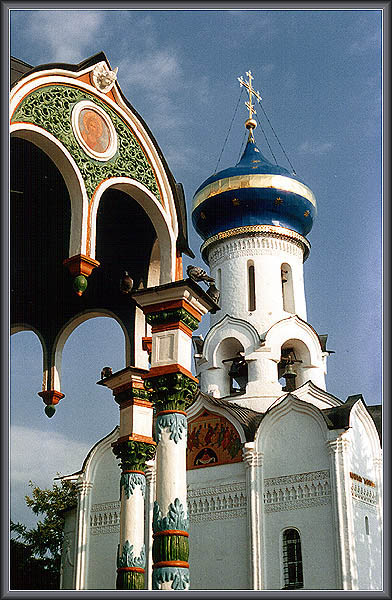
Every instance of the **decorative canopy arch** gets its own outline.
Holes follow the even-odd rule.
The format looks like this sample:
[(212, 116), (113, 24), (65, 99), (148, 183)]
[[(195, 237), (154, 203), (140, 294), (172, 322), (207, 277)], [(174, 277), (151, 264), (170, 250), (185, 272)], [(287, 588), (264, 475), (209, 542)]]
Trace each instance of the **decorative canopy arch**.
[(235, 338), (242, 346), (246, 355), (254, 351), (259, 347), (261, 342), (260, 337), (256, 329), (249, 322), (226, 315), (221, 320), (212, 327), (206, 337), (203, 347), (202, 359), (206, 361), (212, 366), (217, 367), (217, 355), (219, 350), (219, 346), (226, 338)]
[[(90, 254), (94, 259), (95, 257), (96, 223), (98, 208), (104, 192), (110, 188), (121, 190), (136, 200), (146, 213), (151, 220), (156, 232), (159, 244), (160, 252), (160, 283), (163, 284), (174, 280), (175, 276), (176, 262), (176, 241), (167, 216), (162, 207), (157, 201), (153, 194), (141, 183), (127, 177), (116, 177), (103, 182), (98, 186), (91, 203), (89, 211), (89, 216), (91, 236), (90, 241)], [(130, 239), (132, 239), (132, 232), (130, 232)]]

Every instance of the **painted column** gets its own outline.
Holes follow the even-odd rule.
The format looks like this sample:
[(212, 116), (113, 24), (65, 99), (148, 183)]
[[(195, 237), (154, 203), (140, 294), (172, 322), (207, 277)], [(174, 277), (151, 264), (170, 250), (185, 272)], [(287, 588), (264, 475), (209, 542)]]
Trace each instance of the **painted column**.
[(146, 502), (146, 526), (145, 530), (146, 540), (146, 588), (150, 590), (152, 589), (152, 567), (153, 563), (152, 556), (152, 539), (151, 534), (153, 527), (153, 510), (156, 493), (155, 489), (156, 481), (156, 467), (155, 462), (146, 466), (146, 473), (147, 486), (146, 493), (147, 497)]
[(121, 470), (120, 487), (120, 537), (117, 558), (117, 570), (116, 589), (122, 590), (145, 589), (145, 574), (146, 558), (144, 520), (144, 511), (146, 484), (145, 470), (147, 461), (153, 458), (155, 451), (155, 443), (152, 436), (153, 407), (144, 388), (142, 377), (147, 371), (133, 367), (128, 367), (98, 382), (112, 389), (114, 397), (120, 408), (120, 428), (119, 437), (112, 445), (113, 452), (120, 461)]
[(351, 442), (347, 438), (339, 437), (326, 443), (331, 457), (331, 468), (332, 500), (335, 524), (337, 557), (337, 584), (338, 588), (346, 590), (356, 589), (357, 581), (355, 562), (353, 538), (353, 523), (351, 489), (351, 482), (349, 474), (349, 455), (351, 446)]
[(187, 426), (186, 409), (192, 401), (197, 390), (198, 380), (191, 374), (191, 333), (198, 328), (202, 315), (212, 308), (219, 308), (195, 282), (187, 280), (138, 291), (132, 296), (143, 310), (147, 321), (152, 327), (152, 341), (151, 368), (144, 381), (156, 410), (155, 439), (157, 443), (156, 460), (156, 498), (153, 509), (152, 584), (153, 589), (172, 590), (184, 590), (189, 588), (189, 541), (186, 490), (186, 458)]
[(78, 516), (76, 546), (76, 558), (74, 588), (77, 590), (82, 590), (86, 589), (86, 585), (87, 571), (86, 573), (87, 556), (86, 552), (87, 546), (88, 525), (90, 502), (90, 491), (93, 484), (84, 480), (82, 476), (77, 479), (75, 485), (78, 495), (78, 508), (77, 512)]
[(249, 442), (244, 445), (243, 452), (244, 463), (246, 467), (247, 507), (248, 523), (249, 546), (251, 573), (251, 589), (256, 590), (265, 589), (263, 562), (264, 528), (263, 489), (263, 480), (262, 471), (264, 454), (256, 451), (254, 442)]

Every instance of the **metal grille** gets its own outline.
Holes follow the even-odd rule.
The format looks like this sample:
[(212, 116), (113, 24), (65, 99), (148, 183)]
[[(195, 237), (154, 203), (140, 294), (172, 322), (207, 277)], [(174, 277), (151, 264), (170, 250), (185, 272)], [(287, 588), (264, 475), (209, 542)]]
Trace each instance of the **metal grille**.
[(283, 553), (284, 589), (296, 589), (303, 588), (303, 570), (300, 535), (296, 529), (288, 529), (283, 532)]

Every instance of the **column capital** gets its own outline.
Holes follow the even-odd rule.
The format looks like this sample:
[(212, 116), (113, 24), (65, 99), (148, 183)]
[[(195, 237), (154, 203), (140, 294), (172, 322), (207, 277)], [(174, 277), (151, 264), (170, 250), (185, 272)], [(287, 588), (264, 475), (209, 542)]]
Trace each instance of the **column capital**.
[(332, 440), (328, 440), (326, 443), (329, 453), (333, 455), (334, 454), (341, 454), (345, 453), (350, 449), (351, 445), (351, 441), (345, 438), (338, 437), (338, 438)]
[(145, 462), (155, 457), (156, 444), (151, 438), (151, 442), (139, 441), (132, 439), (128, 435), (128, 439), (123, 439), (121, 438), (112, 443), (112, 450), (117, 459), (121, 461), (121, 468), (124, 470), (136, 470), (144, 472), (145, 470)]
[(75, 482), (75, 487), (79, 496), (81, 497), (83, 496), (87, 496), (90, 492), (94, 484), (90, 482), (81, 477), (79, 477)]
[(145, 386), (149, 392), (151, 401), (158, 412), (167, 410), (184, 411), (191, 404), (198, 389), (198, 380), (186, 369), (178, 364), (174, 364), (163, 367), (152, 368), (149, 373), (144, 379)]
[(243, 457), (245, 465), (248, 468), (262, 466), (264, 458), (264, 453), (257, 451), (253, 443), (248, 443), (244, 445), (242, 452), (243, 452)]

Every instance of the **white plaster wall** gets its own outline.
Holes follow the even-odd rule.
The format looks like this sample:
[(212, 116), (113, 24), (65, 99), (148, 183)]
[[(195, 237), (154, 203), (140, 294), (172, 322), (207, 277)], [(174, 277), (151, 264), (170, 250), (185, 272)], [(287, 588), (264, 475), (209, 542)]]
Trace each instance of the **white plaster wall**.
[[(336, 567), (335, 563), (334, 528), (330, 497), (325, 499), (323, 505), (316, 499), (309, 505), (298, 503), (298, 508), (284, 509), (264, 513), (265, 536), (262, 542), (261, 555), (264, 559), (267, 589), (281, 589), (283, 585), (281, 546), (282, 530), (289, 527), (299, 528), (302, 542), (304, 577), (304, 585), (306, 589), (336, 589)], [(329, 459), (325, 442), (326, 432), (310, 411), (300, 407), (289, 410), (268, 426), (265, 431), (261, 430), (261, 435), (258, 441), (258, 450), (264, 451), (264, 478), (284, 477), (296, 474), (307, 474), (319, 471), (329, 471)]]
[(76, 508), (66, 512), (65, 516), (64, 531), (64, 541), (62, 555), (62, 560), (61, 589), (73, 589), (73, 583), (75, 559), (75, 545), (76, 523)]
[[(189, 492), (202, 489), (204, 494), (198, 497), (210, 505), (210, 509), (194, 517), (190, 511), (189, 543), (190, 547), (190, 589), (233, 590), (250, 589), (249, 556), (249, 544), (247, 527), (246, 506), (218, 511), (214, 510), (211, 506), (211, 497), (240, 495), (240, 489), (245, 490), (245, 467), (243, 463), (236, 463), (229, 465), (223, 465), (187, 471), (188, 487)], [(188, 507), (192, 498), (188, 496)]]
[[(107, 526), (101, 528), (102, 533), (92, 534), (89, 517), (89, 524), (87, 568), (87, 589), (116, 589), (116, 568), (117, 548), (119, 540), (119, 525)], [(94, 471), (94, 484), (91, 490), (91, 508), (98, 504), (119, 502), (120, 487), (119, 483), (121, 472), (117, 464), (117, 460), (110, 448), (105, 451), (98, 459)], [(113, 509), (109, 507), (107, 511), (103, 508), (100, 512), (113, 513)]]
[[(358, 590), (373, 590), (382, 589), (382, 527), (376, 506), (357, 499), (352, 498), (353, 532), (355, 548), (355, 556), (358, 578)], [(377, 479), (373, 461), (374, 455), (367, 429), (357, 414), (353, 411), (350, 421), (351, 427), (351, 471), (376, 483)], [(369, 521), (369, 535), (365, 532), (365, 520), (366, 515)], [(364, 485), (365, 492), (368, 486)]]
[(272, 512), (265, 514), (265, 545), (266, 589), (276, 590), (283, 588), (282, 533), (284, 529), (293, 527), (299, 530), (301, 541), (302, 558), (303, 562), (304, 589), (327, 590), (337, 588), (336, 582), (334, 558), (334, 533), (332, 525), (332, 507), (330, 503), (325, 505), (309, 507), (301, 509)]
[[(296, 314), (306, 321), (306, 306), (303, 273), (303, 254), (300, 248), (291, 242), (274, 238), (260, 237), (255, 236), (223, 241), (211, 250), (208, 258), (212, 277), (220, 280), (221, 290), (220, 302), (221, 311), (211, 316), (211, 326), (221, 319), (224, 314), (248, 320), (253, 324), (261, 334), (277, 321), (292, 314), (283, 310), (283, 303), (281, 277), (281, 266), (283, 262), (289, 264), (292, 270), (294, 300)], [(248, 309), (248, 263), (251, 259), (255, 269), (255, 281), (256, 309), (250, 313)], [(218, 278), (218, 269), (221, 270)]]

